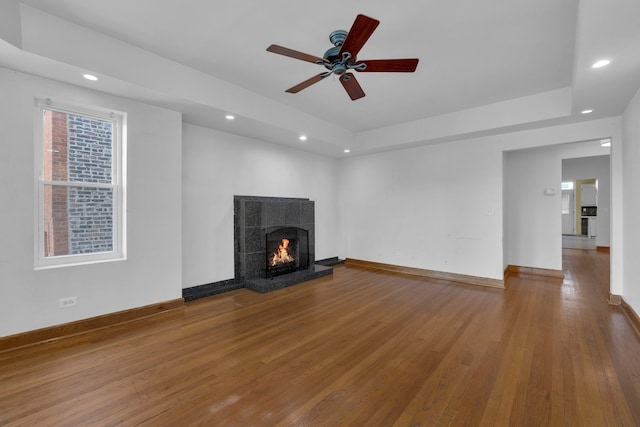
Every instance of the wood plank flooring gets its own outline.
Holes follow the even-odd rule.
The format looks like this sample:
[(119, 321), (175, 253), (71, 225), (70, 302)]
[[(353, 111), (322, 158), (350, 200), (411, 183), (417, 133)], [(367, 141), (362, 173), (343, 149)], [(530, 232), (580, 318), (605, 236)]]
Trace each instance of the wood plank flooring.
[(357, 267), (337, 267), (332, 278), (324, 278), (267, 294), (259, 294), (243, 289), (186, 304), (185, 310), (165, 314), (49, 344), (0, 353), (0, 426), (419, 426), (640, 426), (640, 343), (618, 307), (608, 305), (608, 254), (584, 250), (564, 249), (565, 280), (513, 276), (503, 291)]

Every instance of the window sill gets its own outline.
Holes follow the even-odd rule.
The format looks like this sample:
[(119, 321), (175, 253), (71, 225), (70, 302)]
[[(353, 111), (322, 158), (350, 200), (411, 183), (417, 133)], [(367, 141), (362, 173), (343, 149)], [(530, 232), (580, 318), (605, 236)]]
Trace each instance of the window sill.
[(122, 257), (117, 257), (101, 259), (81, 260), (77, 260), (66, 262), (47, 263), (34, 266), (34, 271), (53, 269), (57, 268), (72, 267), (88, 265), (93, 264), (99, 264), (113, 262), (125, 261), (128, 259), (124, 256), (120, 256)]

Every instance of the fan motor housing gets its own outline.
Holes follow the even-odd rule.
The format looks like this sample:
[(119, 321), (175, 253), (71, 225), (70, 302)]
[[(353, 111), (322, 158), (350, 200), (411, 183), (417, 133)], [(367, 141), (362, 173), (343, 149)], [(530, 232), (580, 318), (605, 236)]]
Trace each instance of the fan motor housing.
[(329, 69), (331, 69), (331, 65), (335, 62), (337, 62), (341, 59), (339, 54), (341, 47), (342, 46), (336, 46), (327, 50), (323, 56), (324, 59), (328, 60), (331, 64), (326, 64), (325, 62), (325, 66)]
[(344, 30), (336, 30), (329, 35), (329, 39), (334, 46), (326, 51), (323, 58), (330, 62), (328, 63), (324, 63), (325, 68), (337, 75), (343, 75), (348, 69), (347, 64), (355, 62), (355, 58), (349, 57), (347, 61), (340, 54), (341, 48), (347, 36), (348, 32)]
[(348, 33), (347, 31), (343, 30), (337, 30), (332, 32), (329, 36), (329, 41), (330, 39), (331, 43), (338, 47), (342, 45), (344, 42)]

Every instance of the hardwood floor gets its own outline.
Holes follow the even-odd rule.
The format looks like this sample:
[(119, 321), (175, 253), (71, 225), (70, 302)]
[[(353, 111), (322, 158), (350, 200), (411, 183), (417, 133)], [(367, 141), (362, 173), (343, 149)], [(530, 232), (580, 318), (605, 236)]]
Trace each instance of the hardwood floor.
[(190, 425), (225, 426), (436, 426), (440, 425), (527, 426), (640, 426), (640, 343), (618, 307), (608, 305), (608, 255), (594, 251), (565, 249), (565, 280), (535, 277), (511, 277), (505, 291), (355, 267), (337, 267), (333, 276), (267, 294), (258, 294), (244, 289), (189, 303), (185, 309), (50, 344), (0, 353), (0, 426), (186, 426)]

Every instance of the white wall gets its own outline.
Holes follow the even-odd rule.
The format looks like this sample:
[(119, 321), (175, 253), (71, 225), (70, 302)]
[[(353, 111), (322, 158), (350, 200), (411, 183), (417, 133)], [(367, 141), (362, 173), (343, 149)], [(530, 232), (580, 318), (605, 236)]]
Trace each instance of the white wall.
[[(505, 165), (506, 173), (504, 181), (506, 188), (505, 219), (508, 231), (507, 236), (509, 251), (506, 257), (507, 265), (531, 267), (558, 270), (562, 270), (561, 235), (561, 201), (560, 197), (561, 161), (553, 149), (544, 148), (516, 151), (505, 153)], [(545, 195), (546, 188), (555, 188), (557, 195)]]
[(336, 160), (302, 151), (233, 135), (185, 123), (183, 132), (183, 287), (190, 287), (234, 278), (233, 223), (233, 195), (239, 195), (307, 198), (315, 202), (316, 260), (338, 256), (337, 220), (338, 216), (337, 198), (338, 176)]
[[(8, 335), (181, 297), (181, 149), (181, 114), (60, 83), (0, 68), (0, 182), (0, 237), (0, 336)], [(123, 261), (34, 271), (34, 127), (35, 97), (50, 98), (56, 102), (110, 108), (128, 113), (128, 183), (127, 187), (128, 259)], [(58, 298), (77, 296), (77, 307), (58, 309)]]
[[(619, 119), (613, 118), (453, 142), (385, 153), (374, 154), (342, 160), (340, 166), (339, 202), (341, 209), (340, 233), (345, 239), (340, 255), (377, 262), (498, 279), (502, 279), (504, 267), (509, 264), (561, 270), (560, 196), (544, 199), (544, 187), (560, 187), (562, 153), (520, 161), (521, 168), (511, 164), (508, 152), (503, 163), (503, 152), (601, 138), (614, 134), (619, 126)], [(532, 203), (544, 203), (543, 214), (531, 218), (529, 212)], [(530, 197), (510, 190), (519, 181), (517, 187), (524, 186)], [(529, 171), (532, 161), (540, 162), (542, 169)]]
[(498, 150), (487, 150), (472, 140), (371, 155), (345, 160), (341, 163), (340, 200), (347, 257), (418, 268), (502, 279), (501, 259), (494, 256), (502, 253), (501, 154)]
[(623, 186), (624, 241), (623, 284), (621, 293), (627, 303), (633, 307), (636, 313), (640, 314), (640, 262), (640, 227), (637, 222), (640, 217), (640, 104), (640, 90), (628, 106), (623, 116), (622, 146)]
[[(596, 246), (610, 246), (610, 213), (611, 203), (610, 155), (601, 155), (579, 158), (571, 158), (562, 160), (562, 181), (572, 181), (596, 178), (598, 183), (597, 204), (597, 221)], [(594, 151), (598, 151), (597, 145), (594, 145)], [(600, 144), (596, 140), (596, 144)]]

